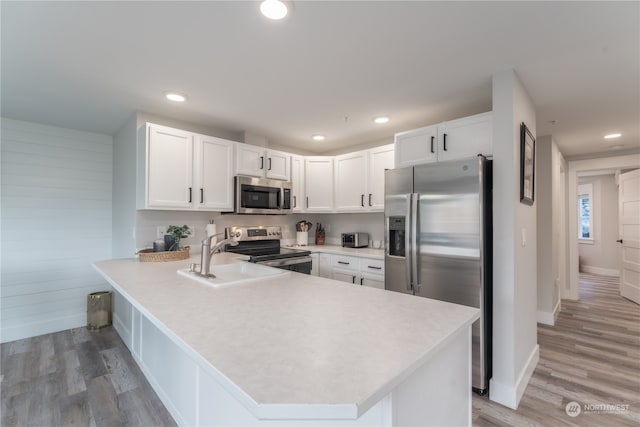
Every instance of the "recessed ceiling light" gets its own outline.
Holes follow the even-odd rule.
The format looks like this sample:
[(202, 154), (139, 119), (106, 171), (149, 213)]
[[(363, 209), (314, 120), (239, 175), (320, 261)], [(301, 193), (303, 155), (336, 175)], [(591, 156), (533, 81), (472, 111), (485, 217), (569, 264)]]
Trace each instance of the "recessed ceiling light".
[(311, 136), (314, 141), (323, 141), (325, 140), (325, 136), (324, 135), (316, 134)]
[(287, 7), (282, 1), (278, 0), (264, 0), (260, 5), (260, 10), (263, 15), (268, 18), (274, 20), (278, 20), (282, 19), (286, 16), (288, 12)]
[(165, 97), (169, 100), (176, 102), (183, 102), (187, 99), (186, 95), (181, 94), (176, 92), (165, 92)]
[(603, 137), (606, 139), (612, 139), (621, 137), (621, 134), (619, 133), (611, 133), (613, 134), (608, 134)]
[(373, 118), (373, 122), (377, 124), (384, 124), (389, 122), (389, 117), (383, 116), (378, 116), (380, 117), (375, 117)]

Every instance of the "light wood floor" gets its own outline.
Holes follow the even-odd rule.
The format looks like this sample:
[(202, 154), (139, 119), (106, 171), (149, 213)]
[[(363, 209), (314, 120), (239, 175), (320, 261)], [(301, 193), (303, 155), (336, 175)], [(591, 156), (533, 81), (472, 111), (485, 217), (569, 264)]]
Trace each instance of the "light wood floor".
[[(473, 404), (474, 426), (633, 426), (640, 427), (640, 306), (620, 297), (618, 279), (581, 273), (580, 280), (580, 301), (562, 301), (562, 310), (554, 327), (538, 325), (538, 341), (540, 349), (540, 360), (528, 385), (517, 412), (474, 395)], [(584, 411), (584, 405), (612, 404), (629, 405), (629, 410), (618, 413), (598, 413), (592, 410)], [(578, 402), (583, 410), (577, 417), (569, 417), (564, 410), (569, 402)]]
[[(473, 401), (473, 426), (640, 426), (640, 306), (620, 298), (617, 280), (593, 275), (581, 275), (581, 301), (565, 301), (555, 327), (538, 326), (540, 361), (526, 390), (518, 410), (514, 411), (475, 395)], [(109, 328), (96, 332), (88, 332), (85, 327), (1, 345), (1, 426), (123, 426), (175, 426), (174, 422), (145, 379), (128, 351), (113, 329)], [(566, 414), (565, 407), (572, 400), (582, 405), (612, 404), (629, 405), (629, 409), (616, 414), (582, 413), (573, 419)]]

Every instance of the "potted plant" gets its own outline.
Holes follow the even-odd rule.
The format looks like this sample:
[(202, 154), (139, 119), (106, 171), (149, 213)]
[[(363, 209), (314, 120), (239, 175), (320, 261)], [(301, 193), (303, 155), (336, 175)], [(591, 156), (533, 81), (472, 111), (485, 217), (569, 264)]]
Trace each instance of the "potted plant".
[(181, 239), (188, 237), (191, 233), (187, 225), (179, 226), (169, 225), (166, 231), (165, 238), (166, 247), (168, 251), (173, 251), (182, 250), (183, 248), (180, 242)]

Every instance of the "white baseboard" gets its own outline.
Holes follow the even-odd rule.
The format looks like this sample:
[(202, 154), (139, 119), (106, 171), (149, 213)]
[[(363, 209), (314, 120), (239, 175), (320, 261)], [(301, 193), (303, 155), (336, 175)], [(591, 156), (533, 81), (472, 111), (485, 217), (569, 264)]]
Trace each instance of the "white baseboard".
[(537, 323), (539, 323), (547, 325), (554, 326), (560, 310), (560, 302), (559, 300), (552, 312), (537, 310)]
[(4, 343), (22, 339), (29, 338), (45, 334), (58, 332), (87, 325), (87, 321), (86, 312), (83, 312), (67, 316), (39, 321), (39, 322), (26, 323), (9, 327), (2, 327), (0, 334), (0, 342)]
[(592, 266), (587, 265), (583, 265), (580, 267), (582, 272), (599, 275), (616, 277), (620, 277), (620, 271), (617, 269), (610, 269)]
[(500, 383), (493, 378), (490, 381), (489, 393), (491, 400), (510, 408), (516, 410), (532, 375), (539, 360), (539, 346), (536, 344), (527, 362), (523, 368), (515, 384), (511, 385)]

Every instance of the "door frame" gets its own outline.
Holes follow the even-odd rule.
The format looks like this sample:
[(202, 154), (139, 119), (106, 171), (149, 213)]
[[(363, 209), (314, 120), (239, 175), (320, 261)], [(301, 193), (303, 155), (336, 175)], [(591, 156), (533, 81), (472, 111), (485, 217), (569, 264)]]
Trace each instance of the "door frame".
[(568, 249), (569, 280), (566, 286), (562, 290), (562, 299), (579, 300), (579, 252), (577, 226), (577, 193), (578, 173), (590, 170), (628, 168), (635, 168), (640, 167), (640, 154), (625, 155), (599, 158), (584, 160), (578, 160), (568, 161), (568, 181), (567, 202), (569, 242)]

